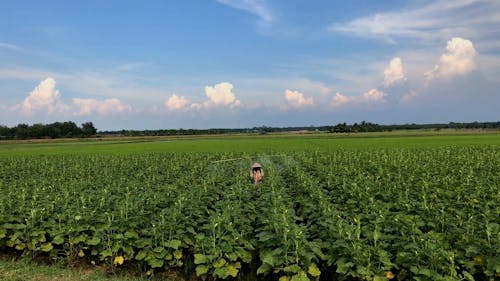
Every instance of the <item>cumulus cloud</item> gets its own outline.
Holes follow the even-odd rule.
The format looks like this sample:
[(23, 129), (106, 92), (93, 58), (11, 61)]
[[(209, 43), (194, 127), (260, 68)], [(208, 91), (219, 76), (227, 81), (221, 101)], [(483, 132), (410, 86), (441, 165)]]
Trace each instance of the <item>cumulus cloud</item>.
[(114, 98), (101, 100), (92, 99), (88, 99), (74, 98), (73, 101), (74, 105), (79, 108), (78, 112), (73, 113), (78, 116), (87, 115), (94, 113), (101, 115), (107, 115), (111, 113), (117, 113), (130, 112), (132, 109), (130, 105), (126, 105), (122, 103), (119, 99)]
[(384, 101), (384, 97), (387, 95), (385, 93), (376, 89), (372, 89), (364, 93), (363, 94), (361, 97), (361, 101), (371, 102), (372, 101), (377, 102)]
[(369, 105), (375, 103), (380, 103), (385, 102), (385, 98), (387, 94), (381, 91), (374, 88), (360, 95), (352, 96), (351, 97), (347, 96), (337, 93), (333, 97), (331, 101), (331, 106), (335, 107), (339, 107), (345, 105)]
[(285, 98), (289, 106), (293, 107), (294, 108), (300, 108), (308, 106), (312, 106), (314, 104), (313, 99), (312, 97), (308, 98), (305, 98), (303, 94), (297, 91), (292, 91), (287, 89), (285, 92)]
[(471, 72), (476, 69), (475, 56), (476, 58), (477, 53), (472, 42), (469, 40), (458, 37), (455, 37), (448, 41), (446, 51), (440, 58), (439, 64), (434, 67), (434, 69), (425, 73), (427, 80), (431, 80), (435, 78), (448, 78), (463, 75)]
[(350, 102), (351, 100), (350, 98), (346, 96), (339, 93), (336, 93), (334, 97), (332, 98), (331, 105), (335, 107), (341, 106)]
[(187, 109), (189, 102), (187, 99), (182, 96), (180, 96), (180, 97), (174, 94), (165, 102), (165, 106), (167, 109), (172, 111), (181, 110)]
[(60, 92), (56, 88), (56, 82), (53, 78), (49, 77), (44, 80), (39, 83), (39, 84), (24, 100), (21, 107), (23, 113), (30, 115), (35, 112), (40, 111), (45, 111), (50, 114), (54, 113), (63, 112), (69, 108), (60, 100)]
[(402, 59), (398, 57), (394, 57), (390, 62), (387, 68), (385, 69), (384, 74), (384, 80), (383, 85), (387, 87), (406, 81), (407, 77), (406, 79), (403, 69)]
[(242, 105), (241, 101), (236, 98), (236, 96), (233, 92), (233, 85), (228, 82), (223, 82), (212, 86), (206, 86), (205, 89), (206, 100), (201, 102), (195, 102), (191, 103), (188, 99), (182, 96), (173, 95), (165, 102), (165, 106), (168, 110), (173, 111), (200, 110), (205, 109), (220, 108), (224, 107), (229, 108), (236, 108)]
[(231, 83), (226, 82), (222, 82), (212, 87), (207, 85), (205, 88), (205, 93), (208, 98), (203, 104), (206, 107), (212, 107), (227, 106), (236, 107), (241, 105), (240, 101), (236, 99), (235, 94), (232, 92), (233, 86)]

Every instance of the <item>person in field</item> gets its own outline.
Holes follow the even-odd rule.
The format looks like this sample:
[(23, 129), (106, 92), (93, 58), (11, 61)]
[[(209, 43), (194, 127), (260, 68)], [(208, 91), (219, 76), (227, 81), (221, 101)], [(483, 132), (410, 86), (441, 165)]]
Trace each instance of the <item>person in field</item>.
[(255, 185), (259, 184), (262, 180), (264, 175), (264, 172), (261, 164), (257, 163), (254, 163), (251, 167), (250, 174), (251, 180)]

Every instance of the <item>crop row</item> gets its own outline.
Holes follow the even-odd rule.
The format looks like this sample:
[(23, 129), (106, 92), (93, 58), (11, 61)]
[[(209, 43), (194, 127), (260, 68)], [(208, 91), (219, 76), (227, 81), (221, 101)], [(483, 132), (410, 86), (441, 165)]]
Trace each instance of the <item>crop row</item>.
[[(0, 250), (105, 264), (118, 268), (129, 265), (145, 272), (176, 270), (191, 271), (199, 277), (229, 278), (256, 273), (258, 277), (288, 280), (492, 280), (500, 276), (500, 171), (500, 150), (496, 147), (451, 147), (435, 149), (397, 149), (370, 151), (346, 151), (307, 153), (290, 153), (277, 155), (150, 153), (107, 156), (103, 155), (21, 156), (0, 158)], [(266, 178), (257, 188), (248, 180), (248, 170), (253, 161), (260, 161), (264, 166)]]

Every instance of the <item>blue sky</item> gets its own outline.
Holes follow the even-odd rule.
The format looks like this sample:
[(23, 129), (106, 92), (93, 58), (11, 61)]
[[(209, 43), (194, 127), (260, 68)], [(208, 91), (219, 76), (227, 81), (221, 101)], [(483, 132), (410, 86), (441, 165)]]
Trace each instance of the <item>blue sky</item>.
[(242, 0), (170, 1), (19, 1), (2, 2), (0, 15), (0, 124), (11, 126), (21, 123), (41, 123), (72, 120), (78, 123), (91, 121), (100, 129), (142, 129), (320, 125), (366, 121), (388, 124), (463, 121), (499, 121), (500, 114), (500, 1), (495, 0), (312, 1)]

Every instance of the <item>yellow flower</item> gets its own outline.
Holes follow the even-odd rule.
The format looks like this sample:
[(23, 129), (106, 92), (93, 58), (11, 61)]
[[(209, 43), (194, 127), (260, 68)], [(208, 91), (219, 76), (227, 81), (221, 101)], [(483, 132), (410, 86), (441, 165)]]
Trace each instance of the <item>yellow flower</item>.
[(80, 257), (84, 257), (85, 255), (85, 254), (81, 248), (78, 253), (79, 258)]
[(124, 257), (122, 256), (118, 256), (114, 258), (114, 265), (122, 265), (124, 262)]

